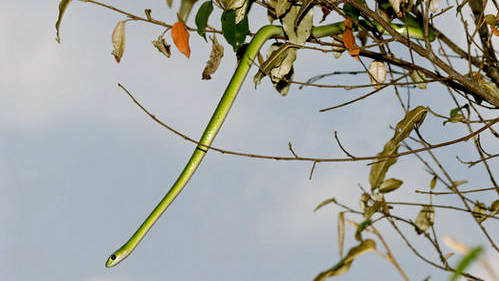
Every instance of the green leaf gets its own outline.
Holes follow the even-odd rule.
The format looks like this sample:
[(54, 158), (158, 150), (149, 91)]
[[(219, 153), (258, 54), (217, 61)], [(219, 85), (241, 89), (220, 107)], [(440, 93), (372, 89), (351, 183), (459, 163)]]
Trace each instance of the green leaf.
[(458, 278), (463, 272), (472, 262), (478, 258), (479, 254), (483, 251), (483, 247), (477, 247), (473, 249), (461, 260), (456, 268), (454, 273), (449, 280), (452, 281), (456, 281)]
[(249, 31), (249, 27), (247, 14), (242, 21), (235, 25), (235, 13), (234, 9), (229, 11), (224, 11), (221, 18), (222, 27), (222, 31), (223, 35), (226, 40), (233, 48), (234, 52), (242, 46)]
[(458, 107), (456, 108), (455, 108), (451, 110), (449, 115), (450, 117), (451, 118), (455, 116), (460, 110), (462, 108)]
[(197, 27), (197, 33), (206, 40), (206, 36), (205, 31), (209, 17), (211, 14), (213, 10), (213, 5), (211, 0), (203, 3), (198, 10), (198, 11), (195, 18), (195, 23)]
[(59, 44), (60, 42), (59, 30), (62, 19), (67, 7), (71, 1), (72, 0), (61, 0), (59, 4), (59, 13), (57, 21), (55, 25), (57, 34), (56, 39), (56, 40)]

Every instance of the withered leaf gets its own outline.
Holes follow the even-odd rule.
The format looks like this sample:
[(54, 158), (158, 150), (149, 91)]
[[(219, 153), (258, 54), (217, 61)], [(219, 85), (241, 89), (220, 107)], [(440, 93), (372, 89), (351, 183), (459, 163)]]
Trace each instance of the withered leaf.
[(339, 256), (342, 257), (343, 257), (344, 238), (345, 232), (345, 223), (344, 212), (339, 212), (338, 215), (338, 238)]
[(291, 42), (299, 45), (303, 44), (307, 41), (310, 36), (313, 23), (313, 9), (309, 9), (298, 24), (299, 25), (295, 25), (296, 21), (299, 16), (301, 6), (293, 5), (289, 10), (287, 14), (282, 18), (282, 23), (285, 33)]
[(427, 205), (422, 208), (422, 209), (418, 214), (415, 220), (415, 229), (417, 234), (420, 234), (424, 233), (427, 229), (433, 225), (434, 221), (435, 212), (433, 207), (429, 205)]
[(375, 85), (377, 84), (384, 83), (386, 78), (387, 71), (385, 66), (383, 62), (379, 61), (373, 61), (370, 65), (368, 69), (369, 76), (371, 81), (371, 84), (373, 84), (374, 88), (378, 89), (382, 87), (382, 85)]
[(115, 58), (116, 62), (119, 63), (122, 57), (124, 52), (125, 42), (125, 25), (126, 21), (120, 21), (116, 26), (113, 31), (112, 36), (112, 43), (114, 48), (112, 52), (112, 54)]
[(59, 11), (58, 18), (55, 25), (56, 29), (56, 40), (59, 44), (60, 42), (59, 30), (62, 19), (63, 16), (67, 8), (67, 7), (71, 1), (72, 0), (61, 0), (59, 3)]
[(158, 50), (160, 52), (166, 56), (168, 59), (171, 55), (171, 51), (170, 48), (171, 46), (165, 42), (164, 38), (160, 35), (157, 40), (152, 41), (152, 43)]
[(487, 217), (487, 208), (485, 204), (481, 202), (477, 202), (474, 204), (473, 211), (473, 215), (477, 220), (479, 222), (483, 222)]
[(202, 73), (202, 78), (203, 80), (207, 80), (211, 79), (211, 75), (217, 70), (221, 60), (224, 54), (224, 49), (222, 45), (218, 42), (215, 36), (210, 37), (210, 38), (212, 42), (212, 47), (209, 59), (207, 62), (205, 67)]
[(392, 178), (390, 178), (385, 180), (380, 184), (379, 188), (379, 192), (382, 193), (388, 193), (397, 189), (403, 184), (403, 181), (398, 179)]

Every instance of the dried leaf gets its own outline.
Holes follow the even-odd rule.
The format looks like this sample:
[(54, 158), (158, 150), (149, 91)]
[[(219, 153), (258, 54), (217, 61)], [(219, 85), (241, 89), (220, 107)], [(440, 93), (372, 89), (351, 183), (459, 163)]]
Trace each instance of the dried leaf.
[(450, 188), (455, 189), (461, 185), (468, 183), (468, 181), (466, 180), (462, 180), (460, 181), (453, 181), (452, 183), (452, 187)]
[(151, 13), (151, 9), (145, 9), (144, 11), (146, 15), (146, 18), (151, 21), (152, 20)]
[(311, 10), (311, 4), (315, 1), (313, 0), (302, 0), (302, 5), (301, 5), (294, 22), (295, 27), (299, 26), (300, 21), (304, 18), (305, 14), (310, 10)]
[(447, 261), (455, 254), (452, 252), (449, 253), (444, 256), (444, 259)]
[(287, 14), (283, 17), (282, 22), (283, 28), (290, 42), (300, 45), (304, 44), (310, 36), (313, 23), (313, 9), (309, 9), (303, 17), (303, 18), (298, 25), (295, 25), (296, 21), (299, 16), (301, 6), (293, 5), (289, 10)]
[(164, 38), (160, 35), (157, 40), (153, 41), (152, 42), (152, 43), (158, 50), (160, 52), (166, 56), (168, 59), (171, 55), (170, 45), (165, 42)]
[(331, 11), (327, 6), (323, 5), (321, 5), (322, 17), (320, 21), (320, 23), (324, 22), (326, 18), (331, 12)]
[(483, 222), (486, 218), (487, 220), (487, 208), (485, 204), (480, 202), (476, 202), (474, 205), (473, 210), (473, 215), (476, 219), (479, 222)]
[(125, 25), (126, 21), (120, 21), (115, 27), (112, 34), (112, 42), (114, 49), (111, 54), (115, 57), (116, 62), (119, 63), (122, 57), (124, 52), (125, 42)]
[(291, 6), (291, 2), (290, 4), (289, 0), (277, 0), (277, 5), (276, 3), (275, 9), (276, 17), (279, 18), (285, 14), (290, 8)]
[(255, 88), (258, 85), (263, 77), (268, 74), (276, 89), (280, 94), (284, 96), (288, 93), (289, 85), (288, 80), (291, 80), (294, 73), (293, 68), (293, 63), (296, 59), (296, 49), (291, 44), (287, 43), (280, 45), (280, 42), (275, 44), (271, 45), (267, 52), (267, 60), (260, 66), (260, 70), (254, 77)]
[(240, 8), (244, 5), (246, 4), (244, 3), (248, 1), (246, 0), (222, 0), (222, 5), (225, 11), (226, 10), (232, 10)]
[(429, 8), (433, 14), (434, 13), (438, 10), (438, 9), (440, 5), (440, 0), (430, 0)]
[(189, 34), (187, 30), (183, 21), (180, 20), (174, 24), (171, 30), (171, 35), (174, 43), (179, 51), (185, 55), (188, 59), (190, 57), (189, 36)]
[(328, 270), (321, 273), (313, 280), (315, 281), (323, 281), (329, 277), (336, 276), (346, 273), (349, 269), (354, 259), (364, 254), (376, 250), (376, 245), (373, 239), (367, 239), (363, 241), (359, 245), (350, 249), (345, 258), (341, 259), (338, 263)]
[(268, 3), (269, 7), (267, 10), (267, 17), (270, 23), (274, 23), (272, 22), (277, 19), (276, 12), (277, 0), (270, 0)]
[[(386, 78), (387, 71), (385, 66), (383, 62), (379, 61), (373, 61), (369, 67), (368, 71), (371, 82), (371, 84), (375, 84), (384, 83), (384, 82)], [(374, 88), (378, 89), (382, 87), (382, 85), (374, 85)]]
[(393, 10), (394, 10), (398, 17), (402, 17), (401, 6), (401, 5), (405, 4), (409, 2), (409, 0), (389, 0), (389, 2), (392, 6)]
[(373, 205), (368, 208), (364, 213), (364, 217), (367, 219), (370, 219), (375, 213), (386, 205), (384, 201), (375, 201)]
[(339, 255), (341, 259), (343, 256), (344, 239), (345, 231), (345, 225), (344, 212), (339, 212), (338, 217), (338, 239)]
[(326, 200), (325, 200), (318, 205), (317, 206), (313, 211), (315, 212), (319, 209), (329, 204), (334, 203), (336, 202), (335, 198), (331, 198)]
[(403, 181), (398, 179), (392, 178), (385, 180), (380, 184), (379, 191), (381, 193), (388, 193), (397, 189), (402, 185)]
[(344, 21), (345, 26), (345, 30), (342, 36), (342, 40), (345, 47), (348, 51), (351, 56), (357, 59), (360, 52), (360, 49), (356, 43), (352, 28), (352, 23), (350, 19), (351, 18), (346, 18), (345, 23)]
[(492, 215), (493, 215), (499, 212), (499, 199), (494, 201), (491, 204), (490, 208), (489, 208), (492, 213)]
[(403, 120), (398, 122), (395, 129), (395, 133), (392, 140), (398, 144), (403, 140), (408, 137), (411, 131), (415, 128), (419, 128), (424, 120), (428, 111), (428, 109), (422, 106), (418, 106), (407, 113)]
[(424, 82), (426, 79), (426, 75), (422, 72), (418, 70), (412, 70), (410, 74), (411, 79), (415, 82), (417, 87), (420, 89), (426, 89), (427, 85), (427, 83), (421, 83)]
[(437, 180), (437, 176), (434, 176), (431, 181), (430, 184), (430, 189), (433, 190), (435, 188)]
[(239, 8), (235, 9), (235, 24), (237, 24), (244, 20), (244, 18), (245, 18), (249, 0), (245, 0), (243, 5)]
[(425, 232), (428, 228), (432, 226), (434, 222), (434, 218), (435, 214), (434, 209), (432, 206), (427, 205), (422, 208), (422, 209), (418, 214), (415, 220), (415, 229), (417, 234), (421, 234)]
[(198, 10), (197, 15), (196, 13), (195, 21), (197, 29), (197, 33), (206, 40), (205, 29), (206, 29), (208, 20), (213, 10), (213, 5), (211, 0), (203, 3)]
[[(388, 171), (389, 167), (396, 163), (397, 158), (391, 158), (384, 160), (380, 160), (371, 165), (371, 168), (369, 176), (369, 181), (371, 185), (371, 189), (373, 190), (379, 187), (385, 176), (387, 171)], [(396, 154), (398, 149), (400, 145), (391, 140), (385, 144), (383, 151), (377, 154), (378, 157), (391, 155)]]
[(371, 199), (369, 194), (367, 193), (363, 193), (360, 198), (359, 205), (362, 212), (364, 212), (369, 208), (369, 204), (368, 204), (370, 199)]
[(71, 1), (72, 0), (61, 0), (59, 3), (59, 11), (58, 18), (55, 25), (56, 29), (56, 40), (59, 44), (60, 42), (59, 30), (62, 19), (63, 16), (67, 8), (67, 7)]
[(224, 50), (222, 45), (220, 45), (215, 36), (209, 37), (212, 41), (212, 49), (211, 51), (209, 60), (207, 62), (206, 66), (203, 71), (202, 76), (202, 80), (207, 80), (211, 79), (211, 74), (213, 74), (217, 69), (222, 58), (224, 54)]
[(185, 21), (187, 21), (193, 6), (198, 0), (181, 0), (181, 5), (177, 16), (179, 17), (179, 21), (187, 22)]
[(166, 0), (168, 7), (172, 8), (170, 7), (172, 7), (173, 0)]

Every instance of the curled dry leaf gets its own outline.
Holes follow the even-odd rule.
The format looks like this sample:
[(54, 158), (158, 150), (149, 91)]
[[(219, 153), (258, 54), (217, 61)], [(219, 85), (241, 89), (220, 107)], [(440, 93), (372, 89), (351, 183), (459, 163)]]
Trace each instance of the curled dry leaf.
[[(371, 185), (372, 190), (378, 188), (382, 181), (383, 181), (387, 171), (388, 171), (389, 167), (396, 163), (397, 158), (388, 158), (390, 159), (376, 161), (371, 167), (369, 177), (369, 181)], [(396, 154), (398, 149), (400, 145), (392, 140), (389, 140), (385, 145), (383, 151), (376, 155), (380, 157)]]
[(397, 189), (403, 184), (403, 181), (398, 179), (392, 178), (385, 180), (380, 184), (379, 191), (381, 193), (388, 193)]
[(202, 73), (202, 78), (203, 80), (207, 80), (211, 79), (211, 74), (215, 73), (217, 69), (224, 54), (224, 50), (222, 45), (220, 44), (219, 43), (215, 36), (210, 37), (210, 38), (212, 42), (212, 48), (209, 59), (207, 62), (205, 67)]
[(473, 210), (473, 215), (476, 219), (479, 222), (483, 222), (487, 217), (487, 208), (485, 204), (480, 202), (476, 202), (474, 205)]
[(365, 212), (369, 207), (370, 196), (369, 194), (364, 192), (360, 197), (359, 206), (362, 212)]
[(171, 55), (170, 45), (165, 42), (164, 38), (160, 35), (157, 40), (152, 41), (152, 43), (158, 50), (160, 52), (166, 56), (168, 59)]
[(373, 84), (374, 88), (378, 89), (382, 87), (382, 85), (376, 85), (374, 84), (384, 83), (386, 78), (387, 71), (385, 66), (383, 62), (379, 61), (373, 61), (369, 67), (368, 71), (371, 82)]
[(434, 209), (432, 206), (427, 205), (422, 208), (422, 209), (418, 214), (415, 220), (415, 229), (417, 234), (421, 234), (425, 232), (428, 228), (432, 226), (434, 222), (434, 218), (435, 214)]
[(239, 24), (245, 18), (248, 5), (249, 0), (245, 0), (243, 5), (235, 10), (235, 24)]
[(120, 21), (116, 26), (113, 31), (112, 36), (112, 42), (114, 49), (111, 54), (115, 57), (116, 62), (119, 63), (122, 57), (124, 52), (125, 42), (125, 21)]
[(175, 23), (172, 27), (171, 31), (171, 35), (174, 43), (179, 51), (185, 55), (188, 59), (190, 56), (189, 37), (189, 33), (187, 30), (183, 21), (179, 20), (179, 21)]
[(67, 8), (67, 7), (71, 1), (72, 0), (61, 0), (59, 4), (59, 13), (58, 18), (55, 25), (56, 29), (56, 40), (59, 44), (60, 42), (59, 30), (62, 19), (63, 16)]

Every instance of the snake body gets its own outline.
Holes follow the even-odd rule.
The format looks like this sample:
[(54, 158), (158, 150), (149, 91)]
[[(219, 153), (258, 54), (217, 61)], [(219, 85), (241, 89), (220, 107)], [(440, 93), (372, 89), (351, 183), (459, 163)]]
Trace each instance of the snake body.
[[(261, 28), (255, 35), (247, 47), (243, 56), (211, 118), (206, 127), (202, 136), (191, 157), (183, 170), (171, 188), (164, 197), (127, 242), (117, 250), (110, 255), (106, 262), (106, 267), (113, 267), (130, 255), (150, 229), (181, 191), (199, 166), (207, 151), (221, 127), (238, 93), (259, 50), (268, 39), (276, 37), (284, 37), (284, 32), (282, 26), (268, 25)], [(312, 36), (318, 38), (341, 34), (345, 29), (343, 22), (336, 23), (312, 28)], [(422, 39), (423, 37), (421, 28), (411, 27), (392, 24), (393, 28), (402, 34), (409, 34), (411, 38)]]

